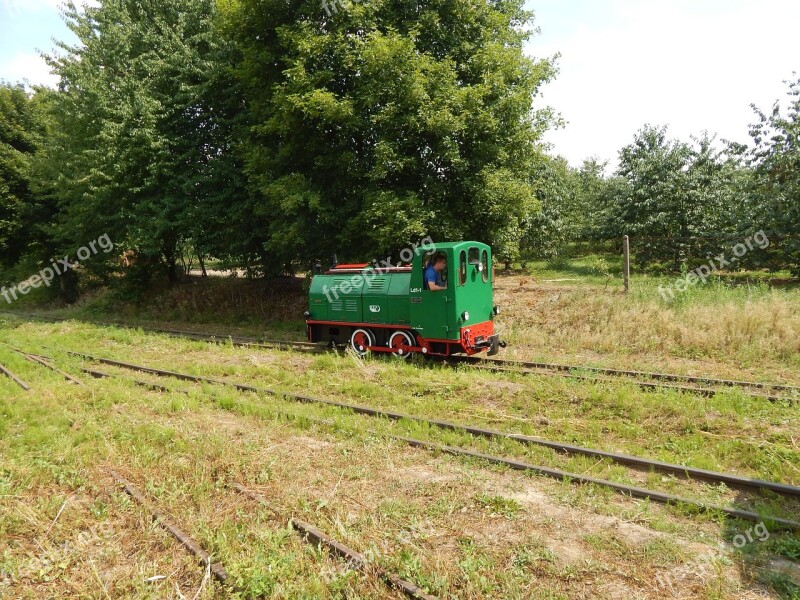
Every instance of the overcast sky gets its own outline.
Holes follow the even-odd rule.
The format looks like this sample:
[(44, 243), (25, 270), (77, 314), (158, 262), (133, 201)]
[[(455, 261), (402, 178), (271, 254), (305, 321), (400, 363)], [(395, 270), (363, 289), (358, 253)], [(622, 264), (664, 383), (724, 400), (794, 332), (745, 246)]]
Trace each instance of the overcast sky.
[[(644, 124), (668, 125), (672, 136), (686, 139), (705, 130), (727, 139), (747, 141), (747, 127), (754, 119), (750, 105), (754, 103), (765, 109), (786, 96), (787, 87), (783, 82), (800, 72), (800, 1), (791, 0), (528, 0), (528, 7), (536, 12), (541, 34), (530, 42), (527, 53), (539, 57), (561, 53), (559, 78), (547, 86), (537, 104), (553, 106), (568, 123), (564, 129), (549, 133), (546, 140), (575, 166), (591, 155), (616, 163), (617, 153)], [(32, 83), (53, 85), (56, 81), (36, 51), (52, 49), (52, 38), (74, 40), (57, 13), (60, 0), (0, 0), (0, 79), (15, 81), (26, 78)]]

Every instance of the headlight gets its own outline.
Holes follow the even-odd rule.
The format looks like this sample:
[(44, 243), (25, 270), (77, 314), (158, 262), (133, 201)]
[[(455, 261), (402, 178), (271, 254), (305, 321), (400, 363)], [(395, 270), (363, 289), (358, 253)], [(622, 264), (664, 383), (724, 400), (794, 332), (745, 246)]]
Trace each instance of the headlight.
[(467, 322), (465, 321), (469, 321), (470, 317), (470, 315), (468, 311), (465, 311), (462, 315), (462, 321)]
[(304, 316), (307, 320), (308, 319), (311, 317), (311, 313), (309, 311), (305, 311), (307, 312), (304, 312)]

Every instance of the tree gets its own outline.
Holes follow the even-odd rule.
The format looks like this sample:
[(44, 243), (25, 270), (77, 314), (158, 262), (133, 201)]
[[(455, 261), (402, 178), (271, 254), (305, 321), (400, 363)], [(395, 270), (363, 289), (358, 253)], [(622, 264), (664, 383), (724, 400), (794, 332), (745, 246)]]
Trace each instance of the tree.
[(532, 176), (535, 194), (540, 206), (538, 211), (531, 214), (526, 223), (526, 231), (522, 241), (522, 252), (525, 257), (552, 260), (563, 254), (568, 244), (581, 238), (584, 232), (586, 219), (589, 215), (583, 202), (581, 177), (579, 172), (571, 168), (565, 159), (559, 157), (555, 158), (543, 157), (537, 165)]
[(757, 217), (762, 229), (771, 229), (774, 234), (783, 238), (780, 242), (783, 263), (796, 273), (800, 273), (800, 80), (789, 83), (789, 108), (784, 116), (780, 104), (776, 101), (770, 114), (766, 114), (754, 107), (759, 117), (759, 122), (750, 127), (754, 145), (751, 152), (751, 162), (755, 170), (755, 194), (761, 208)]
[[(695, 217), (689, 205), (690, 197), (684, 183), (684, 174), (690, 163), (691, 149), (686, 143), (668, 140), (666, 127), (660, 128), (647, 126), (637, 134), (633, 143), (621, 150), (618, 174), (628, 182), (628, 194), (620, 198), (616, 217), (628, 234), (636, 236), (684, 238), (691, 234)], [(685, 258), (680, 244), (673, 247), (673, 251), (669, 252), (670, 243), (648, 243), (637, 250), (637, 259), (643, 262), (658, 258), (669, 258), (677, 270)]]
[(636, 259), (641, 264), (656, 264), (677, 271), (691, 260), (705, 257), (724, 248), (724, 238), (736, 232), (737, 222), (730, 217), (741, 208), (739, 184), (745, 180), (742, 164), (730, 148), (718, 149), (714, 138), (706, 134), (693, 140), (695, 145), (667, 138), (667, 129), (647, 126), (637, 134), (634, 142), (620, 151), (620, 165), (617, 174), (624, 182), (617, 185), (617, 197), (610, 210), (608, 232), (616, 236), (628, 235), (650, 238), (635, 248)]
[(34, 196), (32, 188), (32, 167), (33, 159), (41, 143), (42, 127), (40, 116), (34, 100), (22, 86), (0, 83), (0, 267), (7, 270), (17, 264), (26, 252), (31, 223), (30, 210)]
[(49, 149), (50, 159), (59, 161), (57, 186), (63, 244), (75, 247), (106, 233), (123, 249), (137, 249), (145, 275), (160, 271), (175, 279), (179, 250), (190, 239), (203, 254), (219, 246), (213, 235), (213, 226), (227, 223), (227, 199), (239, 192), (239, 180), (231, 174), (230, 133), (232, 129), (226, 103), (214, 104), (220, 93), (220, 45), (214, 31), (215, 5), (213, 0), (177, 0), (165, 3), (154, 0), (104, 0), (97, 6), (79, 10), (71, 0), (64, 11), (67, 24), (81, 42), (74, 46), (59, 44), (63, 55), (48, 58), (61, 80), (52, 112), (58, 124)]
[(523, 54), (523, 43), (529, 38), (532, 14), (523, 10), (521, 0), (499, 0), (489, 3), (435, 1), (423, 5), (387, 0), (337, 6), (329, 15), (318, 1), (240, 0), (226, 11), (230, 31), (237, 36), (241, 57), (236, 69), (246, 95), (251, 127), (245, 149), (247, 174), (256, 200), (254, 218), (266, 236), (265, 249), (278, 265), (297, 259), (309, 260), (334, 254), (353, 257), (391, 251), (431, 233), (437, 240), (475, 238), (494, 244), (496, 254), (507, 256), (517, 253), (526, 218), (537, 209), (530, 178), (532, 164), (542, 152), (537, 144), (554, 119), (548, 110), (532, 110), (532, 97), (556, 74), (552, 60), (531, 60)]

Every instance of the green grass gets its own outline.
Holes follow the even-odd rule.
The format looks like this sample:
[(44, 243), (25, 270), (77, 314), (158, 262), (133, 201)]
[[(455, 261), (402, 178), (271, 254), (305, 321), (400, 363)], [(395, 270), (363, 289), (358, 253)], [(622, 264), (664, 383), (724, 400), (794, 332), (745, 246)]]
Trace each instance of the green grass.
[[(197, 569), (156, 529), (139, 530), (131, 524), (143, 514), (107, 481), (106, 467), (120, 468), (220, 559), (251, 596), (294, 597), (382, 597), (386, 590), (369, 577), (353, 574), (285, 532), (287, 514), (302, 517), (362, 551), (372, 549), (377, 561), (446, 597), (572, 597), (581, 586), (615, 577), (614, 573), (639, 572), (643, 581), (691, 556), (686, 544), (728, 542), (737, 534), (718, 517), (628, 501), (605, 489), (552, 482), (467, 460), (419, 452), (368, 434), (365, 430), (414, 436), (629, 483), (639, 482), (711, 501), (756, 507), (765, 503), (728, 491), (657, 476), (642, 476), (613, 465), (503, 441), (480, 440), (411, 423), (390, 423), (284, 399), (240, 393), (215, 386), (161, 381), (190, 393), (156, 394), (117, 380), (93, 382), (90, 392), (66, 388), (56, 375), (1, 349), (0, 360), (35, 386), (29, 395), (0, 380), (0, 450), (4, 455), (0, 492), (29, 501), (33, 514), (3, 511), (0, 531), (13, 541), (0, 570), (17, 571), (66, 498), (77, 494), (88, 500), (79, 515), (65, 514), (54, 529), (63, 542), (98, 523), (113, 521), (117, 535), (101, 547), (114, 561), (128, 555), (130, 564), (117, 575), (103, 571), (96, 578), (83, 557), (25, 581), (22, 590), (65, 582), (88, 595), (102, 593), (100, 586), (134, 597), (148, 597), (152, 584), (142, 583), (156, 572), (173, 573), (184, 591), (197, 584)], [(76, 349), (181, 371), (253, 382), (264, 386), (499, 428), (766, 478), (797, 482), (798, 451), (792, 448), (792, 432), (797, 430), (797, 412), (732, 393), (694, 401), (673, 393), (645, 394), (628, 385), (598, 385), (543, 378), (517, 378), (378, 360), (251, 351), (78, 324), (24, 325), (11, 319), (0, 329), (0, 340), (55, 356), (66, 369), (76, 373), (81, 363), (53, 347)], [(508, 529), (536, 530), (539, 540), (559, 539), (559, 520), (581, 516), (635, 523), (651, 532), (646, 541), (577, 531), (571, 543), (587, 560), (575, 564), (560, 546), (538, 546)], [(791, 552), (798, 540), (775, 533), (771, 545), (740, 559), (743, 565)], [(224, 487), (235, 480), (262, 489), (276, 512), (257, 508)], [(708, 584), (718, 597), (735, 597), (747, 583), (730, 573)], [(527, 498), (532, 489), (548, 498), (547, 515)], [(795, 505), (771, 502), (770, 511), (796, 516)], [(773, 574), (774, 590), (788, 589), (785, 579)], [(206, 594), (226, 594), (213, 585)]]
[[(388, 422), (268, 395), (244, 394), (214, 385), (158, 380), (181, 393), (154, 393), (128, 383), (131, 374), (103, 367), (123, 378), (91, 382), (89, 391), (66, 386), (58, 375), (31, 364), (0, 344), (0, 361), (35, 387), (28, 395), (0, 378), (0, 573), (28, 573), (0, 591), (18, 597), (56, 594), (145, 598), (171, 594), (176, 584), (188, 598), (198, 590), (203, 573), (108, 479), (108, 467), (121, 470), (223, 562), (249, 597), (386, 598), (386, 588), (372, 577), (349, 572), (342, 563), (304, 544), (286, 526), (289, 516), (298, 516), (442, 597), (572, 598), (587, 590), (623, 589), (632, 597), (651, 593), (656, 575), (679, 570), (722, 542), (729, 543), (753, 525), (727, 522), (722, 516), (626, 499), (604, 488), (555, 482), (466, 459), (412, 450), (383, 436), (405, 435), (774, 515), (797, 519), (798, 503), (689, 482), (505, 440), (480, 439), (411, 422)], [(54, 356), (65, 370), (78, 374), (82, 362), (64, 352), (71, 349), (169, 369), (529, 435), (800, 485), (799, 411), (795, 408), (748, 397), (733, 389), (706, 399), (668, 391), (644, 392), (631, 383), (596, 383), (558, 378), (514, 376), (371, 358), (258, 351), (173, 339), (134, 330), (101, 328), (81, 321), (97, 319), (143, 322), (186, 328), (229, 332), (235, 323), (242, 334), (303, 338), (303, 324), (278, 297), (262, 315), (249, 300), (225, 309), (218, 320), (202, 301), (193, 313), (192, 294), (185, 287), (162, 296), (151, 307), (118, 307), (102, 296), (76, 308), (50, 313), (77, 319), (63, 324), (32, 324), (0, 314), (0, 341)], [(742, 378), (784, 380), (800, 384), (800, 300), (796, 289), (771, 289), (762, 283), (700, 285), (669, 305), (657, 296), (666, 279), (636, 276), (632, 295), (620, 295), (614, 257), (598, 255), (559, 265), (529, 265), (530, 274), (498, 277), (498, 299), (505, 309), (499, 324), (511, 345), (504, 356)], [(718, 564), (714, 573), (688, 583), (696, 598), (738, 598), (762, 582), (775, 597), (797, 598), (797, 582), (771, 566), (778, 559), (798, 562), (798, 537), (772, 532), (768, 542), (751, 544)], [(83, 533), (110, 523), (110, 535), (32, 574), (24, 568), (49, 548), (72, 544)], [(268, 509), (230, 492), (233, 481), (255, 487), (268, 501)], [(200, 596), (228, 598), (228, 592), (212, 583)], [(225, 283), (213, 282), (213, 302), (225, 295)], [(66, 500), (67, 507), (44, 542), (43, 536)], [(164, 582), (147, 583), (153, 575), (169, 576)]]

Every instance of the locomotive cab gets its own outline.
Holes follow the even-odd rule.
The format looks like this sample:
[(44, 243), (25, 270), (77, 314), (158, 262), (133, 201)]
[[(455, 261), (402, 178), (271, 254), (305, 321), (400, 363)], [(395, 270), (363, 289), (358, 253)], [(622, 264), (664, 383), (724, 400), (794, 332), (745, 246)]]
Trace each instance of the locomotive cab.
[[(430, 353), (447, 355), (460, 352), (471, 354), (487, 348), (493, 355), (499, 350), (499, 338), (494, 334), (493, 276), (491, 266), (491, 249), (487, 245), (476, 242), (460, 242), (438, 245), (435, 251), (416, 256), (412, 265), (410, 298), (411, 306), (411, 325), (427, 340)], [(445, 255), (447, 262), (443, 277), (447, 289), (439, 291), (428, 291), (424, 283), (424, 271), (433, 257), (441, 254)]]

